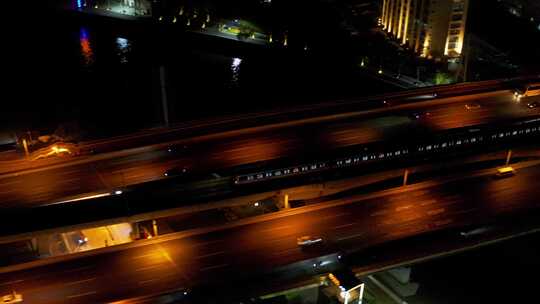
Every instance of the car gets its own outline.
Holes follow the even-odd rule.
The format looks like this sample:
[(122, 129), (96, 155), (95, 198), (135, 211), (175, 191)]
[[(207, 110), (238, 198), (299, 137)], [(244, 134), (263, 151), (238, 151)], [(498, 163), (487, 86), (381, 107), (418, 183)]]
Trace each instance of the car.
[(325, 261), (320, 261), (316, 263), (313, 264), (314, 269), (315, 268), (319, 267), (323, 267), (332, 263), (332, 262), (328, 260), (323, 260)]
[(472, 103), (470, 104), (466, 104), (465, 107), (467, 110), (471, 110), (478, 109), (481, 107), (480, 104), (476, 103)]
[(70, 232), (66, 234), (71, 238), (72, 242), (78, 246), (82, 246), (86, 244), (88, 241), (88, 237), (85, 236), (83, 232), (79, 231), (73, 231), (75, 232)]
[(297, 245), (302, 247), (304, 246), (308, 246), (316, 244), (322, 243), (323, 239), (321, 237), (317, 237), (306, 235), (307, 236), (302, 236), (297, 238)]
[(532, 102), (531, 102), (527, 104), (527, 107), (531, 109), (536, 108), (539, 106), (540, 106), (540, 103), (536, 101)]
[(414, 112), (410, 114), (409, 113), (409, 118), (413, 120), (418, 120), (427, 118), (432, 115), (431, 114), (430, 112)]
[(383, 106), (391, 106), (392, 103), (388, 100), (383, 100), (382, 103)]
[(495, 227), (491, 226), (483, 226), (481, 227), (465, 231), (461, 231), (460, 234), (462, 236), (466, 238), (472, 237), (484, 234), (491, 231), (495, 229)]
[(185, 176), (188, 172), (189, 171), (187, 167), (183, 166), (179, 167), (175, 167), (168, 170), (164, 172), (164, 176), (168, 177), (181, 176)]
[(494, 175), (499, 178), (507, 177), (515, 175), (515, 171), (511, 166), (507, 166), (505, 167), (504, 167), (497, 169), (497, 173)]
[(21, 303), (23, 302), (23, 298), (22, 295), (13, 291), (12, 293), (5, 295), (1, 297), (2, 301), (1, 303), (6, 304), (10, 304)]
[(167, 147), (167, 152), (172, 153), (178, 154), (180, 153), (184, 153), (188, 148), (188, 146), (186, 145), (180, 144), (182, 145), (172, 145)]

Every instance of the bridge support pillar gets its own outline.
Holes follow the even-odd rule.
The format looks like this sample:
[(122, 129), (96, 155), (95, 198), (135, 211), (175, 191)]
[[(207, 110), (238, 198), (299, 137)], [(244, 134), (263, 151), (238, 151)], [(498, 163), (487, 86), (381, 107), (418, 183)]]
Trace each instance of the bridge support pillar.
[(289, 209), (290, 207), (288, 194), (284, 193), (279, 193), (277, 196), (277, 201), (279, 208), (285, 209)]
[(158, 229), (157, 222), (156, 220), (152, 220), (153, 235), (156, 236), (158, 236)]
[(512, 153), (512, 150), (510, 149), (507, 151), (506, 162), (506, 163), (504, 164), (509, 165)]
[(403, 186), (406, 186), (407, 184), (408, 179), (409, 171), (408, 169), (405, 169), (403, 179)]
[(139, 239), (140, 237), (140, 231), (139, 224), (138, 222), (134, 222), (130, 225), (132, 225), (132, 239), (135, 240)]

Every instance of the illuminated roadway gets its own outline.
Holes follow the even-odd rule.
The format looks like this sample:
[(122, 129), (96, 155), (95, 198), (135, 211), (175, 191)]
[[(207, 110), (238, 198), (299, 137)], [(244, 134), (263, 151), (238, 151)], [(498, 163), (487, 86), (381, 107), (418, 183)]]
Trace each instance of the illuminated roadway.
[[(434, 131), (469, 126), (481, 123), (491, 123), (505, 118), (520, 117), (539, 114), (539, 109), (528, 109), (525, 105), (514, 102), (510, 91), (498, 91), (460, 97), (441, 98), (416, 104), (409, 104), (363, 112), (335, 115), (330, 118), (314, 118), (308, 123), (285, 122), (280, 127), (262, 127), (194, 138), (180, 141), (189, 146), (186, 151), (176, 154), (167, 152), (167, 143), (157, 147), (150, 147), (135, 153), (121, 156), (107, 156), (115, 153), (99, 155), (74, 157), (72, 161), (33, 171), (5, 175), (0, 177), (0, 208), (29, 207), (53, 203), (82, 194), (104, 191), (109, 191), (129, 185), (163, 178), (164, 171), (175, 166), (186, 166), (195, 171), (199, 170), (213, 172), (240, 165), (292, 156), (300, 157), (311, 154), (315, 151), (322, 154), (334, 149), (367, 143), (385, 138), (406, 138), (409, 130), (429, 130)], [(428, 111), (431, 115), (426, 119), (412, 120), (409, 115), (417, 111)], [(465, 104), (479, 104), (479, 108), (469, 110), (465, 109)]]
[[(271, 216), (266, 221), (247, 223), (225, 229), (218, 227), (213, 231), (207, 231), (177, 239), (167, 236), (160, 239), (138, 242), (137, 246), (112, 252), (102, 252), (96, 255), (15, 272), (0, 274), (0, 295), (14, 289), (21, 293), (29, 303), (98, 303), (164, 291), (174, 288), (188, 288), (201, 283), (230, 282), (241, 274), (247, 276), (256, 271), (266, 270), (345, 249), (359, 249), (421, 233), (450, 227), (481, 223), (502, 216), (538, 208), (540, 190), (533, 181), (540, 179), (540, 166), (521, 168), (516, 176), (503, 179), (494, 179), (491, 174), (427, 187), (419, 185), (411, 186), (408, 191), (393, 190), (382, 196), (362, 199), (351, 197), (344, 199), (292, 210), (290, 214), (277, 217)], [(296, 244), (296, 237), (303, 235), (318, 235), (324, 238), (326, 247), (302, 252)], [(295, 265), (296, 269), (310, 269), (312, 261)]]

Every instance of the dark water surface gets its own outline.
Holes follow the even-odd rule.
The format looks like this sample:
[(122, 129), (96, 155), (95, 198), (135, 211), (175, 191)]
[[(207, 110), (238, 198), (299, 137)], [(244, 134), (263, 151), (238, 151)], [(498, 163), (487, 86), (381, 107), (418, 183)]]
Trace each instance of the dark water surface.
[(396, 90), (360, 74), (353, 65), (334, 53), (324, 54), (297, 53), (281, 49), (271, 49), (265, 46), (243, 45), (238, 42), (213, 40), (195, 35), (186, 35), (179, 31), (146, 23), (110, 20), (99, 17), (83, 17), (56, 11), (47, 11), (32, 24), (33, 28), (21, 31), (14, 43), (15, 56), (14, 60), (17, 98), (12, 102), (6, 102), (6, 115), (0, 124), (0, 128), (12, 130), (39, 130), (43, 133), (52, 131), (60, 125), (77, 126), (85, 138), (108, 136), (161, 125), (165, 122), (163, 107), (161, 82), (165, 87), (169, 122), (174, 123), (203, 118), (264, 110), (374, 94)]

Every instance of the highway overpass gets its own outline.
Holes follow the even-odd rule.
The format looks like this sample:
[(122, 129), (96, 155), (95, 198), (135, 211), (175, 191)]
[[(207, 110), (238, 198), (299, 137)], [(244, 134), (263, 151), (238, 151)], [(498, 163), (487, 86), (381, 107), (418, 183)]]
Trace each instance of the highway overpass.
[[(87, 221), (151, 211), (153, 207), (168, 208), (176, 207), (177, 197), (196, 196), (194, 203), (218, 199), (220, 194), (231, 196), (265, 191), (277, 187), (253, 186), (253, 182), (272, 180), (280, 186), (287, 177), (336, 170), (373, 167), (383, 164), (397, 168), (438, 155), (460, 156), (461, 152), (480, 153), (493, 149), (503, 149), (538, 139), (539, 108), (531, 109), (513, 99), (512, 91), (506, 90), (443, 98), (426, 97), (421, 95), (412, 102), (401, 103), (388, 101), (379, 108), (284, 122), (278, 124), (200, 136), (187, 139), (123, 151), (76, 157), (69, 161), (41, 168), (5, 174), (0, 177), (0, 207), (5, 212), (19, 215), (11, 217), (15, 222), (7, 221), (2, 234), (14, 233), (26, 229), (40, 229), (36, 222), (22, 225), (15, 220), (48, 207), (53, 214), (62, 209), (72, 215), (68, 220), (77, 220), (81, 198), (122, 190), (126, 195), (95, 198), (94, 213), (83, 212)], [(163, 180), (165, 170), (179, 166), (196, 173), (219, 173), (220, 178), (209, 180), (203, 188), (199, 187), (194, 191), (185, 191), (185, 180)], [(140, 197), (153, 197), (153, 203), (138, 202)], [(108, 215), (100, 214), (98, 206), (107, 206)], [(62, 219), (48, 222), (48, 225), (61, 225)], [(419, 118), (411, 117), (418, 113), (425, 116)]]
[[(187, 231), (155, 239), (102, 249), (66, 258), (52, 259), (39, 263), (0, 269), (0, 291), (5, 292), (14, 289), (24, 294), (26, 299), (32, 303), (57, 303), (68, 300), (73, 303), (106, 302), (149, 293), (162, 292), (173, 289), (192, 289), (197, 286), (234, 286), (236, 282), (255, 279), (283, 267), (297, 274), (299, 278), (325, 272), (332, 268), (341, 252), (366, 266), (380, 262), (370, 249), (384, 244), (414, 236), (427, 235), (427, 239), (420, 239), (422, 243), (430, 243), (425, 240), (442, 239), (435, 231), (457, 234), (456, 228), (473, 225), (492, 224), (509, 216), (537, 216), (538, 200), (538, 187), (529, 181), (539, 178), (540, 170), (537, 166), (519, 168), (519, 175), (506, 179), (493, 179), (491, 171), (454, 181), (440, 184), (427, 183), (361, 198), (350, 197), (317, 205), (298, 208), (277, 214), (235, 222), (225, 226)], [(296, 238), (301, 235), (321, 235), (326, 245), (302, 251), (297, 245)], [(320, 268), (312, 266), (326, 259), (332, 263)], [(406, 240), (399, 249), (415, 251), (415, 247), (407, 247)], [(364, 259), (356, 259), (356, 252)]]

